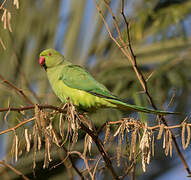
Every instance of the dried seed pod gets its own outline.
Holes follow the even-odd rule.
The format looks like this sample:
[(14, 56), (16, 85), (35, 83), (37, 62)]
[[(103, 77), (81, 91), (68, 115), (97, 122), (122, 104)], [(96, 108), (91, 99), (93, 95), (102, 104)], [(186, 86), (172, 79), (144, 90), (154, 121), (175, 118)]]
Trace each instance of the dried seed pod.
[(131, 137), (131, 144), (130, 153), (129, 160), (132, 160), (133, 155), (136, 151), (136, 145), (137, 133), (136, 129), (132, 132)]
[(37, 104), (36, 103), (34, 108), (35, 114), (35, 118), (38, 119), (39, 119), (39, 114), (40, 110)]
[(51, 162), (52, 161), (50, 153), (51, 145), (51, 144), (50, 140), (48, 136), (45, 136), (45, 152), (44, 156), (45, 154), (44, 159), (44, 163), (43, 168), (47, 168), (49, 164), (49, 162)]
[(142, 153), (142, 168), (145, 173), (146, 169), (146, 163), (148, 164), (150, 163), (151, 151), (151, 134), (145, 127), (143, 135), (141, 139), (141, 141), (139, 147)]
[(16, 9), (19, 9), (19, 0), (14, 0), (13, 3), (13, 5), (17, 6), (16, 7)]
[(166, 146), (166, 130), (165, 133), (163, 137), (163, 150)]
[(18, 151), (19, 153), (18, 148), (19, 140), (18, 139), (18, 135), (15, 134), (15, 162), (19, 161), (18, 160)]
[[(6, 113), (4, 117), (4, 121), (7, 123), (8, 123), (7, 120), (7, 118), (10, 112), (11, 112), (10, 109), (6, 112)], [(9, 108), (9, 105), (8, 106)]]
[(24, 130), (25, 134), (26, 146), (26, 151), (29, 152), (30, 150), (30, 141), (28, 133), (28, 129), (26, 129)]
[(0, 43), (4, 50), (6, 50), (6, 47), (2, 39), (0, 37)]
[(85, 156), (87, 152), (87, 148), (88, 146), (87, 139), (88, 135), (87, 133), (84, 139), (84, 148), (83, 155)]
[(3, 14), (1, 18), (1, 20), (3, 23), (3, 28), (6, 29), (7, 27), (7, 9), (5, 8), (3, 12)]
[(47, 142), (48, 149), (47, 153), (48, 157), (48, 161), (51, 162), (52, 161), (50, 153), (51, 145), (50, 139), (48, 139), (48, 144)]
[[(49, 123), (46, 113), (44, 111), (40, 110), (40, 116), (39, 120), (38, 118), (39, 122), (37, 120), (38, 129), (40, 126), (40, 129), (43, 129), (44, 132), (46, 128)], [(42, 128), (41, 127), (42, 125)]]
[(38, 150), (40, 151), (42, 143), (41, 140), (41, 138), (38, 133), (37, 137), (38, 145)]
[(36, 123), (33, 127), (33, 144), (34, 142), (33, 149), (33, 169), (37, 168), (36, 167), (36, 159), (37, 145), (37, 125)]
[(38, 106), (39, 105), (35, 104), (35, 109), (34, 107), (35, 114), (35, 118), (36, 118), (35, 122), (37, 125), (39, 131), (42, 129), (41, 124), (41, 115), (42, 117), (41, 111)]
[(16, 163), (18, 160), (18, 151), (19, 153), (18, 146), (19, 143), (18, 136), (14, 131), (13, 145), (12, 143), (11, 153), (13, 161), (15, 160)]
[(109, 139), (110, 131), (110, 124), (107, 123), (106, 126), (105, 135), (104, 144), (106, 144)]
[(12, 32), (11, 21), (10, 23), (11, 19), (11, 14), (8, 10), (7, 17), (7, 22), (9, 31)]
[(84, 140), (84, 150), (83, 155), (85, 156), (87, 152), (87, 148), (88, 150), (91, 155), (91, 151), (92, 139), (87, 133)]
[(135, 153), (136, 151), (136, 142), (137, 134), (137, 130), (134, 130), (132, 134), (132, 142), (131, 140), (132, 152)]
[(155, 148), (154, 150), (155, 144), (154, 145), (155, 141), (154, 133), (152, 133), (152, 154), (153, 158), (154, 156)]
[(169, 147), (170, 153), (170, 157), (172, 157), (172, 134), (171, 130), (168, 130), (169, 142)]
[(63, 113), (60, 114), (59, 123), (59, 129), (60, 135), (63, 139), (64, 137), (64, 130), (63, 132), (64, 127), (64, 123), (63, 120), (64, 122), (63, 117)]
[(120, 165), (121, 149), (122, 149), (122, 137), (120, 136), (118, 136), (118, 140), (117, 153), (117, 167), (121, 166)]
[(185, 121), (182, 125), (182, 137), (181, 135), (182, 139), (182, 145), (184, 149), (186, 148), (185, 143), (185, 134), (186, 124)]
[(77, 143), (78, 139), (78, 129), (77, 129), (73, 132), (72, 141), (72, 147)]
[(166, 144), (165, 147), (165, 155), (167, 156), (169, 153), (170, 150), (170, 155), (172, 155), (172, 134), (170, 130), (168, 128), (165, 133)]
[(114, 138), (115, 137), (121, 132), (122, 123), (118, 128), (114, 134)]
[(12, 145), (11, 150), (12, 161), (14, 161), (15, 153), (15, 146), (16, 140), (16, 136), (14, 135), (13, 141)]
[(60, 147), (59, 142), (59, 140), (54, 130), (52, 129), (51, 128), (51, 132), (53, 140), (53, 141), (56, 145)]
[(126, 144), (125, 142), (126, 146), (126, 150), (128, 155), (130, 154), (130, 143), (129, 138), (127, 133), (126, 138)]
[(124, 136), (124, 132), (126, 127), (126, 121), (123, 121), (122, 124), (120, 134), (121, 132), (121, 137), (123, 141)]
[(190, 142), (190, 127), (187, 123), (186, 127), (187, 131), (187, 138), (185, 148), (187, 148)]
[(162, 136), (165, 125), (163, 123), (162, 125), (161, 123), (159, 132), (157, 138), (159, 140), (160, 140)]
[(91, 155), (91, 151), (92, 143), (93, 142), (91, 137), (89, 135), (88, 142), (88, 150)]

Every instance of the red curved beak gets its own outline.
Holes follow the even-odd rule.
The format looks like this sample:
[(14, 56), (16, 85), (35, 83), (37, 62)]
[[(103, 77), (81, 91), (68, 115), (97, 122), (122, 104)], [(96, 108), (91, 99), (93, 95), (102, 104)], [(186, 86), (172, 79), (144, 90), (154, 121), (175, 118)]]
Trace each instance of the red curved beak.
[(42, 56), (40, 56), (39, 59), (39, 63), (41, 67), (43, 66), (45, 62), (45, 58)]

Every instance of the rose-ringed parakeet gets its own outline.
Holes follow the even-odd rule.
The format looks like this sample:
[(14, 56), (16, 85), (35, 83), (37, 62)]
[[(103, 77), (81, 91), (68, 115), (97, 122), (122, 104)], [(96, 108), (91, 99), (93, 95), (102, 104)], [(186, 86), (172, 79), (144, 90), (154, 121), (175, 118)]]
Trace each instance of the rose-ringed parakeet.
[(137, 111), (146, 113), (159, 114), (163, 115), (168, 114), (174, 114), (173, 112), (154, 110), (139, 106), (129, 104), (112, 94), (106, 87), (94, 79), (91, 74), (82, 67), (77, 65), (74, 65), (70, 62), (66, 60), (62, 54), (53, 49), (48, 49), (40, 52), (39, 62), (40, 66), (45, 68), (50, 83), (55, 93), (64, 104), (69, 99), (71, 103), (81, 110), (87, 111), (91, 111), (100, 108), (114, 108), (126, 110)]

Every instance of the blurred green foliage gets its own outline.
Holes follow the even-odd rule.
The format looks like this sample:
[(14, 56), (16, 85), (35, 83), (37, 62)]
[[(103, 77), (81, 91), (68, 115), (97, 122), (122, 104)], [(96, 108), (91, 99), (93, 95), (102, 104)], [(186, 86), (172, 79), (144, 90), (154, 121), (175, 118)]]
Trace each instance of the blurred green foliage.
[[(11, 13), (12, 17), (11, 22), (13, 32), (3, 29), (3, 25), (1, 24), (0, 36), (5, 44), (6, 50), (0, 47), (1, 58), (0, 61), (0, 73), (7, 79), (25, 92), (31, 99), (34, 103), (46, 103), (56, 105), (61, 104), (50, 88), (45, 72), (39, 67), (38, 60), (38, 56), (41, 50), (50, 47), (56, 47), (64, 52), (66, 58), (77, 64), (84, 66), (95, 76), (97, 80), (104, 84), (115, 94), (125, 99), (133, 100), (140, 105), (149, 106), (145, 95), (141, 93), (142, 89), (138, 80), (131, 66), (119, 49), (110, 38), (98, 14), (93, 1), (76, 0), (64, 1), (43, 0), (25, 1), (20, 1), (20, 7), (17, 11), (11, 1), (7, 0), (6, 7)], [(190, 28), (191, 24), (189, 23), (191, 12), (191, 1), (187, 0), (179, 1), (166, 0), (162, 1), (144, 0), (131, 1), (129, 0), (125, 2), (125, 10), (130, 20), (132, 45), (136, 55), (138, 64), (146, 78), (149, 77), (148, 82), (149, 90), (157, 105), (160, 109), (166, 108), (174, 92), (176, 97), (170, 107), (175, 111), (185, 112), (189, 112), (190, 88), (191, 47)], [(18, 107), (27, 105), (24, 99), (6, 85), (0, 82), (0, 107), (7, 107), (9, 103), (11, 107)], [(107, 120), (117, 120), (125, 114), (115, 110), (103, 110), (91, 116), (97, 127)], [(37, 169), (37, 177), (49, 177), (49, 179), (58, 179), (67, 175), (61, 166), (55, 171), (42, 171), (42, 162)], [(17, 167), (23, 172), (32, 176), (32, 154), (23, 155)], [(11, 127), (18, 123), (18, 119), (23, 117), (17, 113), (12, 113), (7, 116), (8, 124), (4, 121), (5, 113), (0, 113), (1, 120), (0, 125), (1, 129)], [(120, 15), (120, 1), (115, 2), (113, 0), (111, 6), (117, 17), (125, 39), (126, 37), (126, 27)], [(113, 35), (117, 35), (112, 23), (112, 19), (105, 7), (103, 1), (99, 0), (100, 6), (111, 27)], [(10, 151), (12, 140), (12, 132), (4, 137), (7, 158), (10, 158)], [(68, 11), (67, 16), (62, 17), (62, 11)], [(58, 45), (56, 37), (63, 43)], [(23, 134), (22, 128), (16, 132)], [(58, 155), (55, 153), (54, 159), (59, 159)], [(29, 112), (26, 116), (30, 117), (33, 112)], [(39, 156), (38, 161), (42, 161), (42, 156)], [(69, 9), (65, 9), (68, 4), (69, 1)], [(58, 32), (59, 27), (61, 29), (59, 36)], [(129, 8), (133, 9), (129, 13)], [(4, 140), (0, 136), (0, 141)]]

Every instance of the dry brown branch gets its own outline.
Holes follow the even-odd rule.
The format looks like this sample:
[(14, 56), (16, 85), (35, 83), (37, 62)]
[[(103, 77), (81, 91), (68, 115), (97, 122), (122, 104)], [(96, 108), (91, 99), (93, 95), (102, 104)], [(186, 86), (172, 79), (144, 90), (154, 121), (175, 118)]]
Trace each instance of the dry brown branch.
[[(122, 141), (124, 134), (125, 128), (128, 134), (129, 128), (133, 128), (133, 133), (137, 132), (143, 128), (149, 131), (156, 130), (160, 129), (161, 133), (160, 137), (163, 132), (161, 129), (164, 129), (168, 134), (168, 141), (165, 141), (165, 151), (167, 154), (170, 149), (170, 154), (172, 154), (171, 137), (170, 129), (183, 127), (184, 123), (186, 123), (187, 117), (183, 123), (175, 126), (157, 125), (152, 127), (148, 127), (138, 121), (133, 120), (128, 118), (113, 122), (104, 123), (102, 127), (98, 131), (99, 133), (92, 129), (91, 124), (86, 120), (85, 116), (77, 114), (73, 105), (67, 102), (62, 109), (58, 107), (49, 105), (38, 105), (28, 106), (17, 108), (12, 107), (4, 108), (0, 108), (0, 112), (7, 112), (4, 118), (12, 111), (22, 112), (28, 110), (35, 109), (35, 117), (21, 122), (14, 127), (8, 129), (1, 132), (0, 131), (0, 135), (11, 131), (15, 131), (16, 129), (29, 122), (35, 120), (36, 123), (33, 127), (33, 143), (34, 141), (33, 150), (33, 168), (37, 167), (36, 166), (36, 154), (37, 150), (40, 150), (41, 142), (41, 138), (39, 132), (40, 129), (44, 133), (45, 141), (45, 152), (44, 167), (47, 167), (51, 160), (50, 155), (50, 149), (52, 141), (58, 146), (63, 148), (67, 155), (66, 158), (71, 162), (72, 166), (80, 177), (84, 179), (82, 174), (75, 165), (73, 161), (70, 152), (63, 146), (67, 139), (73, 130), (73, 134), (72, 138), (73, 144), (77, 141), (78, 131), (78, 126), (88, 134), (92, 138), (96, 145), (99, 151), (102, 156), (106, 166), (110, 171), (114, 179), (119, 179), (112, 165), (111, 160), (106, 151), (104, 147), (103, 143), (98, 137), (98, 135), (107, 123), (107, 126), (114, 125), (119, 125), (119, 127), (115, 134), (115, 135), (120, 135), (120, 141)], [(46, 113), (42, 111), (44, 109), (51, 109), (55, 111), (49, 114), (58, 113), (65, 113), (68, 123), (67, 134), (63, 143), (62, 139), (59, 139), (50, 122), (46, 117)], [(16, 162), (18, 158), (18, 137), (15, 133), (15, 138), (17, 138), (13, 144), (12, 149)], [(4, 79), (3, 79), (5, 83), (18, 92), (26, 99), (26, 96), (23, 96), (22, 90), (20, 90), (16, 87)], [(135, 144), (136, 144), (135, 140), (136, 138), (133, 134), (132, 139), (133, 144), (131, 152), (133, 153), (133, 162), (136, 155)], [(89, 167), (87, 163), (87, 159), (85, 159), (86, 166), (89, 170), (90, 177), (94, 178), (95, 173), (92, 174)], [(118, 166), (120, 163), (120, 158), (119, 149), (121, 151), (121, 143), (119, 143), (120, 149), (118, 147)], [(187, 124), (188, 134), (191, 124)], [(186, 145), (189, 144), (189, 134), (186, 143)], [(29, 143), (30, 142), (26, 143), (26, 148), (29, 149)], [(25, 133), (25, 139), (29, 141), (28, 137)], [(108, 136), (108, 126), (106, 129), (107, 131), (106, 136)], [(61, 138), (64, 134), (60, 132)], [(89, 146), (86, 142), (87, 148)], [(88, 127), (83, 124), (84, 122)], [(51, 135), (51, 138), (48, 137)], [(133, 168), (134, 170), (135, 163)], [(145, 156), (147, 157), (147, 153)], [(66, 164), (67, 170), (68, 168)], [(65, 159), (64, 162), (65, 165)]]
[[(22, 69), (21, 67), (20, 69), (20, 66), (19, 57), (15, 47), (13, 45), (12, 50), (15, 57), (16, 65), (19, 66), (18, 71), (21, 75), (22, 80), (23, 78), (24, 83), (28, 89), (29, 92), (31, 93), (38, 103), (40, 103), (40, 99), (38, 97), (36, 93), (31, 87), (29, 81), (28, 82), (27, 77)], [(14, 44), (14, 38), (12, 34), (11, 33), (9, 34), (12, 44)], [(15, 0), (17, 1), (19, 0)]]
[(0, 8), (0, 9), (4, 9), (3, 8), (7, 0), (4, 0), (1, 5)]
[[(158, 125), (154, 126), (145, 126), (144, 123), (142, 123), (138, 121), (132, 121), (134, 122), (128, 121), (130, 122), (126, 122), (127, 125), (150, 130), (160, 130), (159, 132), (160, 134), (161, 129), (169, 129), (182, 128), (184, 124), (183, 123), (176, 125), (170, 126), (166, 126), (163, 124)], [(22, 112), (20, 111), (30, 110), (35, 108), (35, 106), (24, 106), (26, 107), (16, 108), (0, 108), (0, 112), (13, 111)], [(0, 132), (0, 135), (8, 132), (13, 131), (19, 127), (29, 122), (34, 120), (35, 118), (34, 116), (33, 118), (23, 121), (15, 126), (6, 130)], [(64, 108), (63, 110), (62, 108), (50, 105), (39, 105), (37, 106), (41, 109), (50, 109), (58, 111), (58, 112), (62, 113), (66, 112)], [(113, 125), (117, 125), (123, 123), (123, 122), (129, 120), (125, 118), (118, 121), (114, 121), (108, 122), (106, 123)], [(189, 127), (191, 127), (191, 123), (189, 123), (185, 124)], [(161, 134), (160, 137), (162, 134), (161, 132)]]
[[(165, 152), (167, 155), (169, 151), (171, 156), (172, 152), (171, 140), (172, 138), (170, 129), (178, 128), (182, 128), (186, 123), (186, 127), (190, 128), (191, 124), (187, 123), (187, 118), (180, 124), (172, 126), (166, 126), (163, 124), (158, 125), (149, 127), (137, 120), (133, 120), (132, 118), (124, 118), (120, 120), (113, 122), (107, 122), (108, 125), (120, 126), (115, 133), (115, 136), (119, 135), (122, 141), (124, 134), (124, 130), (126, 133), (130, 133), (134, 132), (139, 133), (142, 129), (146, 130), (147, 134), (147, 139), (141, 138), (147, 141), (148, 137), (150, 143), (153, 136), (152, 132), (155, 130), (160, 131), (162, 128), (163, 130), (161, 134), (162, 135), (164, 131), (167, 132), (164, 144), (165, 146)], [(63, 145), (63, 140), (61, 137), (59, 140), (58, 136), (54, 130), (50, 125), (49, 120), (45, 120), (47, 125), (42, 125), (43, 121), (42, 118), (44, 118), (40, 114), (43, 109), (50, 109), (54, 110), (55, 115), (56, 114), (55, 110), (60, 113), (66, 113), (67, 109), (57, 107), (48, 105), (36, 105), (34, 106), (29, 106), (18, 108), (3, 108), (4, 111), (9, 111), (9, 113), (16, 110), (18, 112), (36, 108), (35, 117), (21, 122), (14, 127), (0, 132), (0, 135), (8, 132), (13, 131), (25, 124), (34, 120), (40, 118), (36, 124), (36, 128), (39, 126), (43, 131), (49, 134), (51, 132), (51, 136), (53, 140), (50, 141), (53, 142), (58, 146), (63, 148), (68, 155), (66, 159), (69, 158), (70, 162), (72, 162), (72, 158), (70, 153)], [(106, 166), (111, 172), (114, 179), (118, 179), (119, 178), (113, 168), (111, 161), (111, 157), (109, 157), (103, 144), (103, 143), (99, 138), (97, 133), (89, 127), (89, 128), (82, 124), (87, 122), (83, 120), (79, 120), (79, 125), (83, 131), (85, 131), (92, 139), (95, 143), (99, 151), (102, 156)], [(34, 131), (32, 131), (37, 133), (34, 138), (34, 144), (33, 148), (34, 154), (34, 168), (36, 165), (35, 160), (37, 148), (39, 151), (38, 144), (39, 144), (38, 139), (38, 133), (37, 129)], [(132, 134), (133, 139), (132, 142), (133, 144), (131, 152), (133, 153), (132, 158), (133, 162), (136, 155), (135, 142), (135, 138)], [(75, 163), (72, 163), (72, 167), (76, 170), (80, 177), (84, 175), (75, 167)], [(78, 115), (76, 111), (74, 111), (72, 116), (75, 118), (81, 118), (82, 115)], [(144, 162), (148, 163), (150, 158), (148, 158), (148, 154), (144, 154), (145, 158), (146, 158)], [(13, 154), (17, 157), (18, 153), (16, 153), (17, 149), (15, 145)], [(151, 152), (151, 145), (149, 145), (145, 148), (150, 149), (145, 151)], [(46, 147), (48, 151), (47, 152), (47, 159), (50, 155), (50, 149)], [(90, 176), (94, 177), (96, 173), (92, 173)], [(145, 144), (142, 148), (144, 152)], [(185, 143), (188, 144), (188, 139)], [(119, 155), (118, 160), (119, 160), (121, 155)], [(29, 138), (24, 137), (28, 140)], [(87, 160), (86, 162), (85, 161), (87, 167)], [(63, 107), (68, 107), (67, 105)], [(37, 126), (38, 122), (40, 124)], [(44, 130), (48, 128), (49, 130)], [(85, 118), (83, 115), (83, 119)], [(44, 126), (44, 128), (41, 127)], [(85, 157), (85, 155), (82, 156)], [(141, 143), (144, 144), (146, 143)]]
[(102, 157), (100, 156), (97, 161), (94, 168), (93, 173), (93, 177), (95, 178), (96, 173), (98, 166), (99, 163)]
[(0, 136), (1, 135), (11, 131), (14, 131), (18, 128), (29, 122), (33, 121), (35, 118), (34, 116), (33, 118), (31, 118), (27, 120), (23, 121), (15, 126), (13, 127), (0, 132)]
[(120, 44), (118, 42), (113, 36), (110, 30), (109, 26), (106, 21), (103, 14), (96, 1), (97, 0), (94, 0), (95, 2), (96, 7), (105, 25), (108, 31), (110, 38), (116, 43), (119, 48), (120, 46)]
[(82, 159), (83, 159), (84, 162), (87, 170), (92, 180), (94, 180), (95, 179), (90, 169), (87, 158), (85, 157), (87, 156), (85, 156), (79, 152), (77, 151), (70, 151), (69, 154), (76, 154)]
[[(83, 175), (78, 169), (75, 164), (72, 158), (71, 154), (69, 154), (69, 152), (64, 146), (63, 144), (62, 146), (62, 139), (60, 138), (59, 137), (55, 130), (53, 129), (54, 132), (57, 137), (59, 142), (59, 146), (63, 149), (66, 155), (65, 159), (66, 158), (68, 158), (73, 168), (79, 176), (81, 179), (82, 180), (84, 180), (85, 179)], [(62, 108), (60, 109), (64, 112)], [(66, 168), (68, 169), (67, 165)]]
[(7, 80), (0, 74), (0, 78), (3, 82), (9, 86), (22, 96), (23, 96), (23, 97), (29, 104), (33, 105), (32, 101), (26, 96), (22, 89), (17, 88), (17, 87)]
[[(147, 83), (143, 75), (139, 69), (136, 62), (136, 56), (135, 56), (131, 45), (129, 29), (129, 24), (125, 16), (124, 11), (124, 1), (122, 0), (121, 3), (122, 4), (121, 9), (121, 13), (123, 18), (126, 25), (127, 35), (127, 43), (125, 43), (121, 35), (120, 29), (118, 24), (117, 19), (114, 14), (111, 8), (109, 3), (105, 0), (104, 0), (105, 4), (113, 19), (114, 25), (118, 33), (118, 38), (119, 36), (120, 43), (114, 38), (102, 12), (100, 8), (99, 7), (98, 3), (94, 0), (96, 7), (105, 25), (110, 37), (116, 44), (131, 63), (133, 68), (142, 87), (144, 91), (147, 96), (150, 103), (155, 110), (157, 110), (157, 108), (149, 92), (147, 87)], [(179, 156), (183, 163), (186, 170), (189, 175), (191, 172), (187, 163), (182, 153), (181, 152), (179, 147), (176, 141), (176, 139), (172, 132), (171, 131), (172, 136), (172, 140)], [(166, 127), (168, 125), (164, 117), (160, 115), (159, 116), (159, 117)]]
[(1, 164), (6, 167), (10, 169), (19, 176), (23, 179), (25, 180), (29, 180), (27, 177), (18, 170), (13, 167), (5, 162), (4, 160), (1, 160), (0, 163)]
[[(2, 113), (4, 110), (11, 111), (16, 111), (21, 112), (27, 110), (38, 108), (40, 109), (37, 112), (41, 111), (41, 109), (45, 109), (49, 108), (53, 110), (56, 110), (61, 113), (66, 112), (66, 110), (65, 109), (52, 106), (48, 105), (43, 106), (41, 105), (36, 105), (34, 106), (27, 106), (23, 108), (24, 107), (18, 108), (2, 108), (1, 111)], [(36, 158), (37, 144), (39, 135), (38, 134), (37, 125), (33, 127), (34, 138), (33, 155), (33, 168), (37, 167), (36, 166)], [(8, 132), (13, 131), (19, 127), (20, 127), (25, 124), (38, 118), (36, 113), (35, 117), (32, 118), (21, 122), (14, 127), (0, 132), (0, 135)], [(82, 174), (78, 169), (72, 159), (70, 155), (68, 157), (70, 162), (71, 162), (73, 168), (76, 172), (81, 178), (81, 179), (85, 179), (84, 178)], [(47, 163), (50, 159), (50, 151), (49, 147), (47, 147), (44, 148), (48, 150), (46, 154), (47, 154), (46, 156), (48, 160), (45, 161), (45, 166), (47, 166)], [(58, 137), (56, 134), (56, 132), (54, 132), (52, 137), (55, 139), (55, 136)], [(62, 146), (62, 147), (66, 153), (68, 152), (67, 149)], [(49, 146), (49, 143), (45, 143), (48, 145)], [(56, 142), (54, 143), (58, 144), (57, 142), (58, 140)], [(59, 145), (61, 148), (61, 143)], [(43, 118), (41, 117), (42, 118), (38, 120), (40, 120)], [(61, 140), (58, 141), (62, 142)], [(15, 149), (14, 152), (16, 153)], [(52, 129), (51, 129), (52, 131), (54, 130)], [(38, 149), (39, 151), (39, 148)]]
[(0, 43), (4, 50), (6, 50), (6, 47), (2, 39), (0, 37)]
[(119, 179), (119, 178), (116, 173), (112, 165), (112, 163), (106, 151), (102, 142), (99, 138), (97, 134), (92, 130), (91, 130), (84, 125), (84, 124), (80, 122), (80, 126), (82, 130), (84, 130), (90, 137), (91, 135), (91, 137), (96, 145), (106, 164), (106, 166), (110, 171), (114, 180), (115, 178), (116, 180)]
[(120, 176), (120, 179), (123, 179), (129, 174), (136, 164), (136, 162), (141, 152), (140, 150), (136, 155), (136, 156), (131, 164), (127, 169), (125, 172), (126, 173), (122, 176)]
[[(112, 166), (112, 164), (104, 148), (103, 144), (96, 134), (94, 134), (96, 133), (82, 124), (84, 123), (80, 123), (80, 127), (87, 133), (91, 136), (93, 140), (96, 144), (99, 150), (103, 157), (107, 167), (109, 168), (112, 173), (114, 179), (118, 179), (118, 178)], [(24, 121), (20, 123), (16, 126), (7, 130), (6, 130), (0, 133), (2, 134), (7, 132), (12, 131), (26, 123), (31, 121), (35, 119), (38, 119), (38, 115), (34, 115), (36, 116), (32, 119), (25, 121)], [(20, 108), (20, 109), (17, 108), (16, 110), (19, 111), (23, 110), (23, 108), (26, 110), (31, 109), (35, 109), (33, 108), (37, 107), (38, 106), (33, 106), (31, 107), (25, 107)], [(36, 164), (35, 163), (36, 151), (37, 145), (35, 145), (34, 148), (34, 159), (33, 163), (34, 163), (33, 167), (35, 168)], [(66, 111), (60, 108), (54, 107), (54, 108), (50, 106), (46, 106), (47, 108), (51, 107), (51, 109), (56, 109), (60, 112), (64, 112)], [(37, 138), (34, 139), (34, 144), (37, 144)], [(15, 110), (15, 109), (16, 108), (11, 109), (11, 108), (6, 109), (10, 111), (13, 110)], [(37, 105), (41, 108), (45, 108), (45, 106), (43, 106)], [(37, 130), (33, 131), (36, 132), (37, 132)], [(34, 136), (37, 137), (37, 135)]]
[[(4, 108), (0, 108), (0, 112), (5, 112), (10, 110), (11, 111), (21, 112), (26, 110), (30, 110), (35, 108), (35, 106), (24, 106), (26, 107), (22, 107), (18, 108), (20, 107), (15, 107), (11, 108), (11, 107)], [(50, 109), (55, 110), (61, 113), (61, 112), (65, 112), (66, 111), (62, 111), (64, 110), (60, 108), (55, 106), (49, 105), (39, 105), (37, 106), (41, 109)]]

